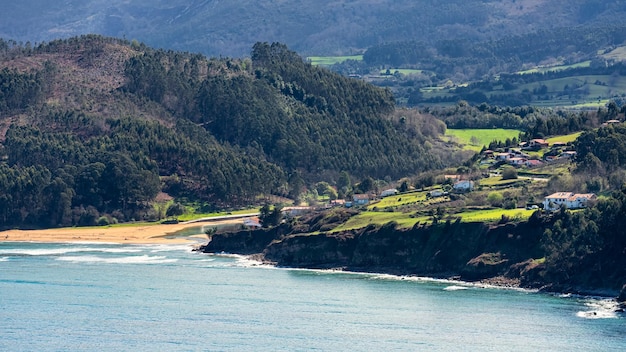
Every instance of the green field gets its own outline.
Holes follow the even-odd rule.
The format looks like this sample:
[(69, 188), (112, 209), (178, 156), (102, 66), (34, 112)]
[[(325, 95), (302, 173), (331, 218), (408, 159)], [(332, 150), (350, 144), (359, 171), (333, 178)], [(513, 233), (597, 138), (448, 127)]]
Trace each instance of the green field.
[[(424, 72), (423, 70), (415, 69), (409, 69), (391, 68), (393, 69), (388, 69), (390, 73), (390, 74), (394, 74), (397, 72), (403, 75), (420, 74)], [(387, 69), (382, 69), (381, 71), (380, 69), (380, 74), (385, 74), (387, 73)]]
[[(428, 223), (432, 222), (432, 217), (428, 216), (415, 216), (409, 213), (395, 212), (381, 212), (365, 211), (351, 218), (345, 223), (332, 230), (334, 232), (358, 229), (366, 227), (371, 224), (382, 225), (392, 221), (398, 222), (398, 228), (411, 228), (417, 223)], [(468, 211), (461, 213), (451, 215), (450, 219), (461, 218), (461, 222), (497, 222), (501, 220), (503, 215), (514, 221), (526, 220), (537, 210), (528, 210), (520, 208), (514, 209), (493, 209), (473, 211)], [(444, 222), (447, 218), (448, 217), (444, 217)]]
[(550, 144), (552, 144), (556, 142), (565, 143), (569, 143), (574, 141), (583, 133), (581, 132), (578, 132), (570, 134), (561, 136), (552, 137), (545, 140)]
[(346, 61), (346, 60), (350, 60), (363, 61), (363, 55), (353, 55), (349, 56), (311, 56), (306, 58), (312, 65), (329, 66)]
[(577, 68), (590, 67), (591, 63), (591, 60), (578, 63), (569, 65), (563, 65), (544, 67), (537, 67), (532, 69), (516, 72), (519, 74), (542, 73), (551, 72), (556, 72), (572, 68)]
[(516, 209), (510, 209), (506, 210), (502, 209), (494, 209), (475, 211), (470, 211), (453, 215), (456, 217), (461, 217), (461, 222), (492, 222), (499, 221), (503, 215), (507, 217), (512, 220), (526, 220), (537, 210), (529, 210), (518, 208)]
[(457, 142), (462, 145), (464, 149), (476, 151), (480, 151), (483, 146), (488, 146), (490, 142), (495, 140), (500, 141), (504, 141), (507, 139), (518, 138), (521, 131), (512, 129), (447, 129), (445, 136), (452, 140)]

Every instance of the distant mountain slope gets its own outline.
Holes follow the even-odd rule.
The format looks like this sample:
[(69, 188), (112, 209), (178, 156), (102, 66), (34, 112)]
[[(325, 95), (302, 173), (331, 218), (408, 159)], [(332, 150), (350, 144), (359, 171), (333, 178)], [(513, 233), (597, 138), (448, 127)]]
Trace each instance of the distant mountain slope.
[(208, 54), (240, 57), (248, 54), (252, 44), (258, 41), (282, 42), (302, 54), (344, 54), (382, 43), (402, 40), (435, 41), (446, 39), (481, 41), (553, 28), (597, 24), (605, 24), (617, 21), (626, 14), (626, 4), (621, 1), (583, 0), (554, 1), (540, 0), (456, 0), (445, 1), (423, 0), (378, 1), (374, 0), (268, 1), (245, 0), (237, 1), (201, 0), (184, 1), (180, 0), (124, 0), (56, 1), (25, 0), (7, 2), (0, 13), (0, 37), (25, 42), (38, 42), (90, 33), (135, 39), (153, 46)]

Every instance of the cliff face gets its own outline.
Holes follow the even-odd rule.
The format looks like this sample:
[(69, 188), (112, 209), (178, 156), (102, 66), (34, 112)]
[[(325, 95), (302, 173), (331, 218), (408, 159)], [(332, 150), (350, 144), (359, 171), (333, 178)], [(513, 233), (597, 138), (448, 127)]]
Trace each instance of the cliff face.
[(478, 280), (500, 276), (505, 276), (518, 279), (532, 261), (543, 256), (540, 249), (541, 225), (534, 226), (528, 223), (508, 224), (491, 227), (482, 223), (449, 223), (425, 227), (416, 227), (406, 230), (398, 229), (391, 223), (380, 227), (372, 226), (359, 230), (329, 234), (312, 235), (308, 234), (284, 235), (288, 230), (284, 226), (273, 230), (245, 231), (232, 234), (215, 235), (209, 244), (203, 248), (203, 252), (225, 252), (245, 254), (261, 253), (262, 259), (273, 262), (280, 266), (315, 268), (339, 268), (358, 271), (437, 276), (456, 276), (466, 280)]
[(420, 227), (407, 230), (396, 230), (392, 223), (379, 228), (372, 226), (358, 231), (334, 234), (310, 235), (293, 235), (272, 243), (263, 251), (264, 258), (280, 265), (295, 267), (328, 268), (342, 267), (348, 270), (438, 276), (458, 276), (467, 280), (477, 280), (509, 274), (511, 267), (532, 259), (541, 257), (539, 238), (541, 233), (526, 223), (516, 225), (510, 224), (493, 227), (480, 223), (455, 223), (428, 227)]

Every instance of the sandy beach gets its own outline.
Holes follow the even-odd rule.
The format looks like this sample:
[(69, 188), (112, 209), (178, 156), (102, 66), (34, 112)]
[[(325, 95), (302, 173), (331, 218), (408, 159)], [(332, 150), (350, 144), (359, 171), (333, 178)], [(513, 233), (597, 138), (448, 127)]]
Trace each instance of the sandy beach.
[[(202, 233), (199, 227), (206, 224), (215, 225), (231, 224), (234, 222), (241, 222), (241, 220), (223, 220), (221, 221), (212, 221), (209, 223), (184, 223), (167, 225), (163, 224), (116, 227), (85, 227), (61, 228), (38, 230), (9, 230), (0, 232), (0, 241), (45, 242), (96, 242), (119, 243), (142, 244), (161, 244), (168, 243), (175, 244), (200, 242), (207, 239), (206, 235)], [(183, 230), (193, 228), (198, 228), (198, 234), (194, 235), (177, 237), (171, 235)]]

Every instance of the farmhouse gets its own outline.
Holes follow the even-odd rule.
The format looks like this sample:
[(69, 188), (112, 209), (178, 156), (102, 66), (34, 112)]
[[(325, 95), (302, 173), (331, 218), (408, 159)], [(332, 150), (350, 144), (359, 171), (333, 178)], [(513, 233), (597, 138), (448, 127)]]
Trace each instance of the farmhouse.
[(551, 210), (549, 211), (557, 210), (562, 207), (570, 209), (577, 209), (586, 207), (588, 201), (596, 199), (596, 195), (592, 193), (581, 194), (577, 194), (570, 192), (558, 192), (545, 197), (543, 204), (545, 210)]
[(576, 155), (576, 151), (566, 151), (562, 153), (559, 158), (574, 159)]
[(549, 144), (546, 140), (542, 139), (533, 139), (529, 141), (528, 146), (531, 148), (544, 148), (549, 146)]
[(453, 189), (456, 191), (461, 192), (472, 191), (474, 187), (474, 182), (469, 180), (463, 180), (455, 183), (454, 182)]
[(527, 160), (526, 158), (516, 157), (508, 159), (508, 163), (515, 166), (521, 166), (525, 164)]
[(393, 189), (389, 189), (382, 191), (380, 196), (383, 197), (385, 197), (397, 194), (398, 192), (398, 190), (394, 188)]
[(369, 195), (367, 194), (354, 194), (353, 197), (353, 204), (356, 206), (363, 205), (367, 205), (369, 202)]
[(541, 166), (544, 163), (539, 160), (531, 159), (525, 162), (526, 166), (530, 168), (535, 167)]

